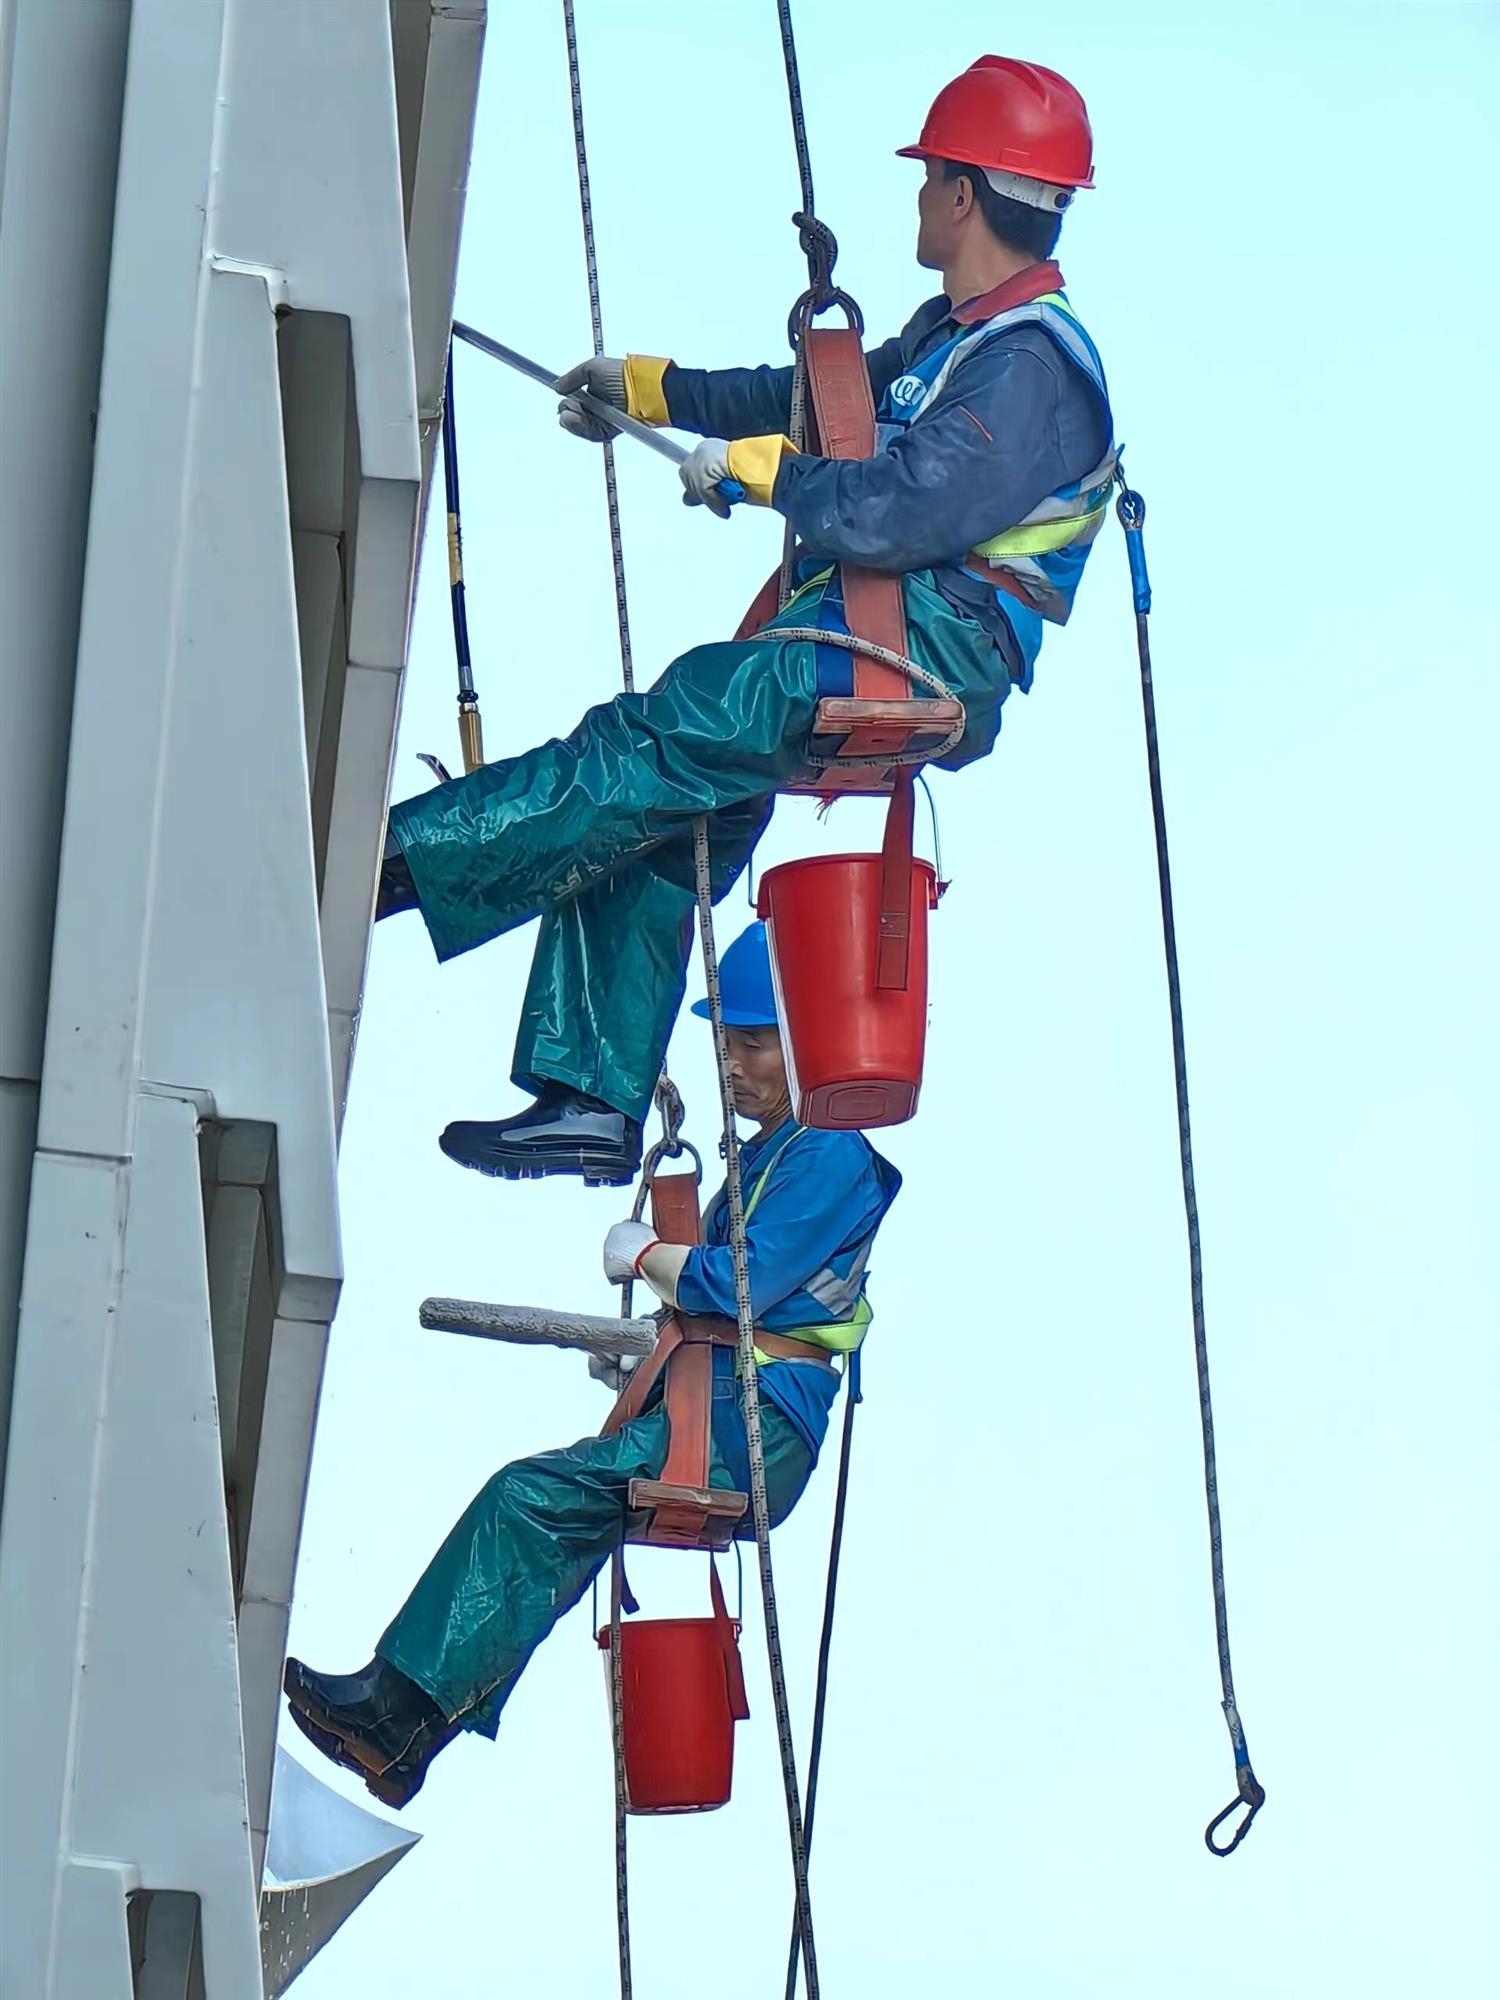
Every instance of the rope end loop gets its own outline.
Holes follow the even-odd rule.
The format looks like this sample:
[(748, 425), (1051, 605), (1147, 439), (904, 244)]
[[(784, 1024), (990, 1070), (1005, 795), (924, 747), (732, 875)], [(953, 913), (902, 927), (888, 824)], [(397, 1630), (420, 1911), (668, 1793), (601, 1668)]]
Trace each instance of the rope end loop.
[(1141, 494), (1124, 484), (1123, 472), (1119, 472), (1120, 489), (1116, 502), (1116, 513), (1126, 535), (1126, 546), (1132, 584), (1134, 608), (1138, 616), (1149, 614), (1151, 607), (1151, 589), (1144, 550), (1143, 529), (1147, 507)]
[[(1227, 1858), (1241, 1845), (1266, 1799), (1265, 1789), (1256, 1778), (1252, 1768), (1247, 1763), (1240, 1767), (1237, 1795), (1205, 1828), (1204, 1838), (1208, 1851), (1219, 1858)], [(1228, 1839), (1222, 1842), (1216, 1838), (1219, 1828), (1242, 1808), (1246, 1808), (1244, 1816)]]

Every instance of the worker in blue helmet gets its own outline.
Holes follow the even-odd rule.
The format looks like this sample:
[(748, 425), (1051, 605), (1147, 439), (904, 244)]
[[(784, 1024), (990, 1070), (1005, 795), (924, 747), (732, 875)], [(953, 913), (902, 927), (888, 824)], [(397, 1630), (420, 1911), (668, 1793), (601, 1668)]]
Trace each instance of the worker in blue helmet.
[[(359, 1773), (383, 1802), (402, 1807), (418, 1791), (432, 1758), (463, 1729), (494, 1737), (503, 1707), (535, 1647), (582, 1594), (624, 1535), (629, 1482), (661, 1477), (670, 1430), (658, 1383), (638, 1416), (613, 1433), (506, 1465), (485, 1484), (450, 1532), (360, 1673), (335, 1677), (289, 1659), (284, 1683), (296, 1722), (324, 1753)], [(764, 926), (755, 923), (723, 955), (721, 989), (736, 1114), (756, 1127), (741, 1155), (768, 1499), (773, 1525), (785, 1519), (802, 1494), (817, 1459), (843, 1375), (854, 1364), (872, 1315), (866, 1297), (867, 1260), (877, 1231), (900, 1187), (900, 1174), (858, 1132), (803, 1129), (792, 1116)], [(706, 1212), (700, 1246), (661, 1243), (645, 1222), (619, 1221), (604, 1239), (604, 1273), (615, 1284), (642, 1277), (667, 1307), (700, 1316), (737, 1316), (726, 1199), (721, 1190)], [(733, 1348), (715, 1347), (710, 1485), (747, 1493), (750, 1477)]]
[[(650, 687), (592, 707), (570, 734), (482, 767), (392, 808), (377, 914), (419, 908), (440, 961), (542, 918), (510, 1072), (531, 1102), (499, 1116), (469, 1116), (447, 1126), (439, 1144), (459, 1164), (506, 1178), (569, 1173), (603, 1184), (631, 1181), (641, 1158), (641, 1127), (685, 985), (696, 819), (708, 818), (716, 899), (742, 870), (780, 790), (807, 772), (819, 699), (853, 693), (850, 652), (806, 636), (820, 630), (847, 637), (840, 564), (901, 578), (909, 656), (965, 707), (963, 736), (935, 762), (958, 769), (995, 748), (1005, 700), (1030, 688), (1045, 627), (1065, 622), (1110, 499), (1116, 456), (1103, 362), (1066, 293), (1052, 250), (1075, 190), (1092, 186), (1092, 142), (1083, 99), (1062, 77), (1036, 63), (986, 55), (941, 91), (911, 156), (924, 161), (915, 257), (943, 283), (898, 333), (864, 353), (879, 440), (872, 457), (827, 456), (789, 441), (797, 375), (791, 365), (703, 370), (640, 354), (589, 357), (559, 382), (638, 421), (700, 436), (681, 471), (687, 501), (727, 516), (729, 489), (780, 514), (796, 544), (792, 600), (745, 637), (693, 646)], [(590, 440), (611, 432), (571, 393), (558, 412), (564, 429)]]

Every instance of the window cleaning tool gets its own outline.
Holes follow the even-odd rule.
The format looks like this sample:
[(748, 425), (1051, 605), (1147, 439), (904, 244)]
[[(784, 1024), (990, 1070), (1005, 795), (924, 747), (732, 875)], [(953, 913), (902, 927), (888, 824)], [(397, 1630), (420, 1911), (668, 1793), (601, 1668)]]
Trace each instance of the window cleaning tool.
[[(593, 416), (618, 432), (644, 444), (679, 467), (690, 454), (686, 448), (606, 402), (582, 390), (571, 392), (575, 400)], [(551, 370), (465, 323), (454, 321), (452, 332), (454, 336), (532, 380), (558, 393), (558, 378)], [(718, 490), (731, 505), (744, 499), (744, 488), (736, 481), (723, 481)]]

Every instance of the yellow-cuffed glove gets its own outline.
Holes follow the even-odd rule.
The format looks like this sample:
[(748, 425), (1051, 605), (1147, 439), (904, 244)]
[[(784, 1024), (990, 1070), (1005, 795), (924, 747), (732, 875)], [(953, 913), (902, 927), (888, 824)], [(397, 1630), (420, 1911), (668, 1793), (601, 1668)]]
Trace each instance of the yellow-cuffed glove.
[(580, 390), (641, 422), (661, 427), (670, 421), (662, 385), (668, 359), (628, 354), (625, 358), (593, 357), (575, 366), (557, 380), (563, 398), (558, 407), (558, 422), (567, 432), (600, 443), (617, 434), (576, 399)]
[[(727, 517), (732, 501), (741, 497), (753, 504), (769, 506), (782, 457), (795, 449), (786, 437), (778, 434), (731, 441), (710, 438), (702, 441), (679, 467), (686, 505), (704, 505), (721, 517)], [(737, 486), (740, 493), (725, 490)]]

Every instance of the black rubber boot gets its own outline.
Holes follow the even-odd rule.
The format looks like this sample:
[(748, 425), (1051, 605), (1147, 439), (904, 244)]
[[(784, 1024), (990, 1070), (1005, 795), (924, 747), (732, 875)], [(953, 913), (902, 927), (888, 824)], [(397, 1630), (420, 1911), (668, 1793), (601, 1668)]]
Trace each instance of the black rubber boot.
[(450, 1125), (438, 1140), (442, 1151), (457, 1163), (489, 1175), (509, 1179), (526, 1179), (559, 1174), (580, 1175), (587, 1185), (627, 1186), (636, 1178), (642, 1157), (641, 1125), (600, 1100), (559, 1085), (549, 1087), (529, 1107), (514, 1116), (496, 1121), (462, 1121)]
[(420, 1791), (431, 1761), (458, 1730), (459, 1724), (446, 1724), (444, 1733), (432, 1738), (421, 1732), (412, 1749), (379, 1775), (363, 1766), (341, 1738), (314, 1722), (308, 1715), (293, 1707), (290, 1711), (294, 1722), (302, 1733), (322, 1754), (341, 1767), (358, 1775), (375, 1798), (394, 1810), (402, 1810)]
[(387, 834), (377, 892), (375, 919), (379, 921), (388, 916), (419, 907), (419, 900), (413, 878), (403, 853), (393, 834)]
[(345, 1676), (322, 1675), (293, 1657), (287, 1660), (283, 1685), (293, 1712), (339, 1740), (363, 1773), (382, 1776), (431, 1745), (430, 1756), (457, 1730), (424, 1691), (378, 1656), (357, 1674)]

